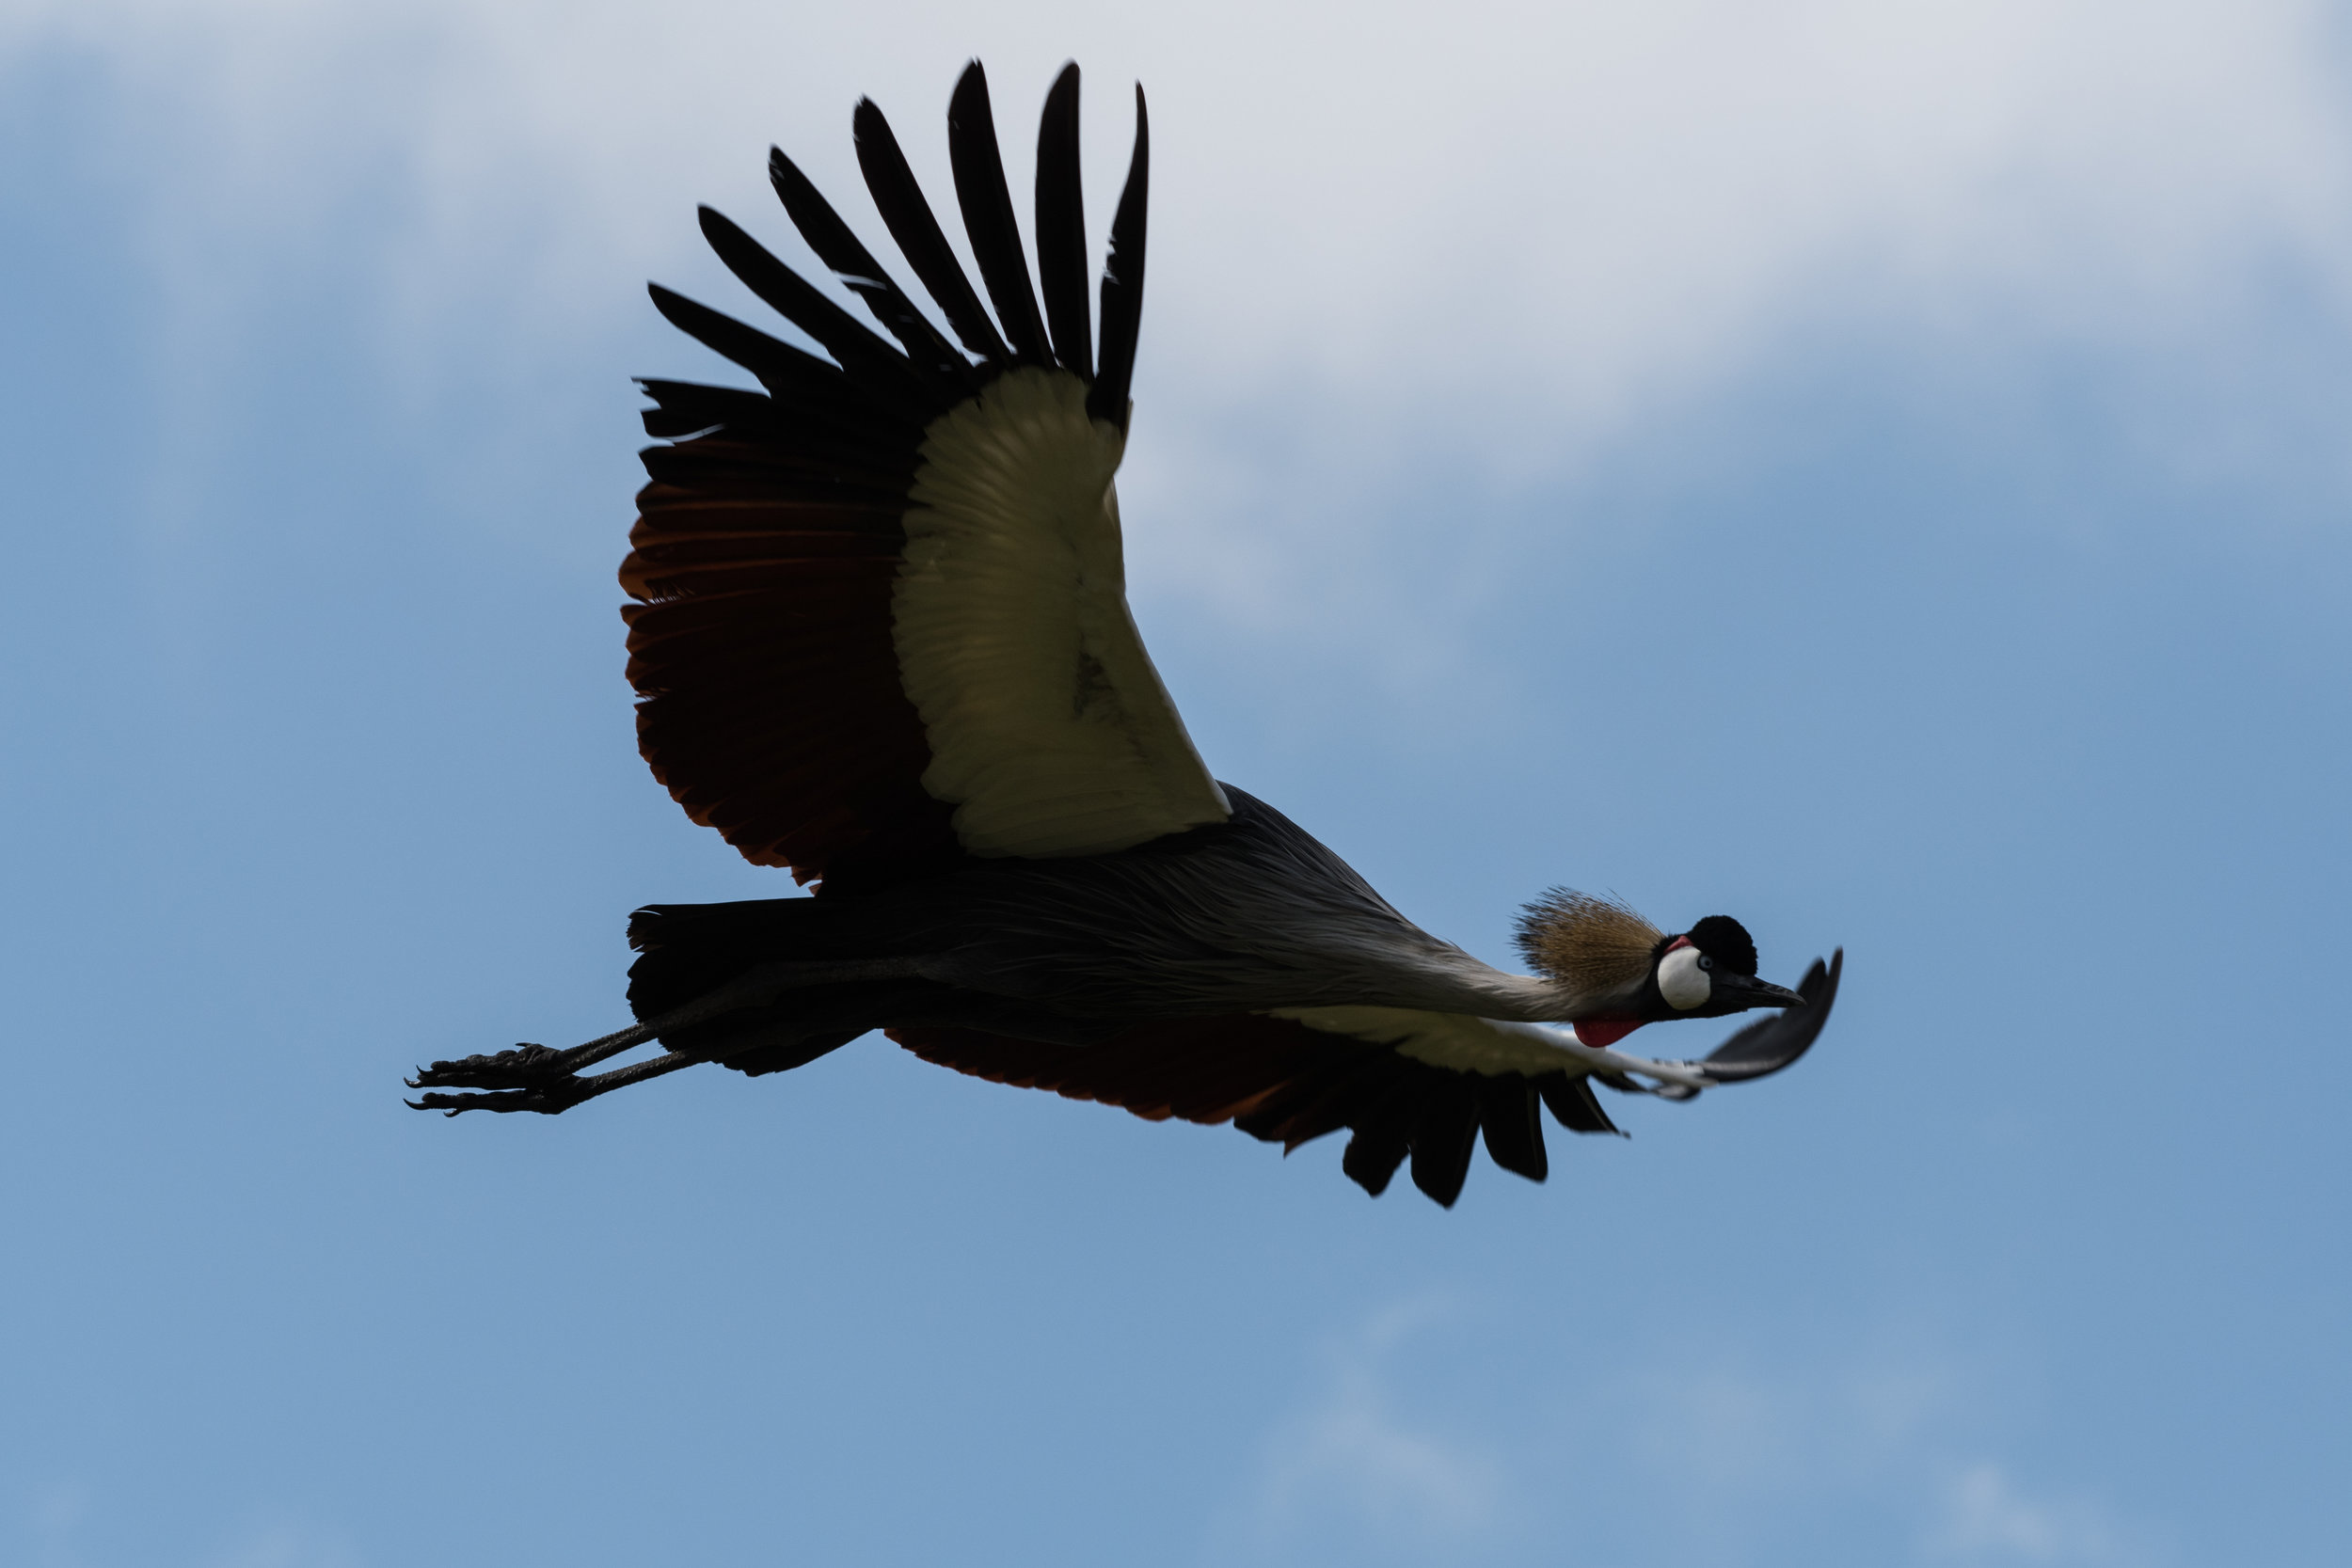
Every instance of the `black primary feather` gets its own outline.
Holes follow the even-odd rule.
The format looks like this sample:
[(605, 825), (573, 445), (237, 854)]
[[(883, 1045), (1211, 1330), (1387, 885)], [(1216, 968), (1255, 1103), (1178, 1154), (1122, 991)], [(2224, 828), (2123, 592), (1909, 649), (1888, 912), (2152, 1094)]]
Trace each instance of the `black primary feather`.
[(1480, 1121), (1487, 1152), (1497, 1166), (1541, 1183), (1549, 1174), (1536, 1093), (1520, 1074), (1510, 1074), (1480, 1079), (1478, 1085)]
[(1387, 1082), (1382, 1056), (1367, 1052), (1354, 1068), (1335, 1073), (1327, 1082), (1305, 1082), (1265, 1105), (1233, 1120), (1236, 1128), (1261, 1137), (1280, 1136), (1288, 1152), (1315, 1138), (1350, 1125), (1375, 1101)]
[(1409, 1141), (1401, 1130), (1384, 1125), (1358, 1127), (1343, 1153), (1343, 1172), (1374, 1197), (1381, 1196), (1410, 1150)]
[(963, 345), (977, 356), (999, 366), (1011, 357), (951, 249), (882, 113), (870, 99), (863, 99), (853, 113), (853, 136), (861, 168), (878, 210), (896, 243)]
[(1127, 180), (1113, 218), (1106, 266), (1101, 289), (1101, 363), (1088, 404), (1090, 417), (1110, 421), (1124, 432), (1128, 426), (1130, 389), (1138, 341), (1144, 276), (1149, 152), (1145, 99), (1139, 84), (1136, 89), (1136, 135)]
[(897, 407), (875, 398), (855, 384), (837, 366), (657, 284), (648, 284), (648, 293), (659, 311), (675, 326), (754, 374), (775, 397), (798, 404), (811, 404), (833, 410), (838, 416), (853, 416), (862, 410), (898, 414)]
[(939, 400), (907, 360), (717, 211), (706, 206), (698, 210), (703, 233), (722, 261), (754, 293), (814, 338), (833, 356), (854, 385), (925, 423), (936, 413)]
[(1422, 1110), (1421, 1086), (1412, 1071), (1395, 1073), (1367, 1106), (1351, 1118), (1352, 1135), (1343, 1156), (1343, 1171), (1375, 1197), (1379, 1196), (1392, 1179), (1395, 1171), (1411, 1151), (1414, 1125)]
[(968, 361), (913, 303), (801, 170), (778, 148), (771, 148), (770, 178), (782, 204), (812, 251), (864, 302), (870, 312), (904, 347), (911, 361), (928, 379), (959, 394), (969, 390), (975, 381)]
[(1581, 1133), (1621, 1133), (1601, 1106), (1585, 1077), (1558, 1072), (1546, 1075), (1536, 1080), (1536, 1088), (1556, 1121), (1568, 1130)]
[(638, 385), (658, 405), (642, 411), (642, 420), (648, 436), (678, 442), (721, 427), (768, 436), (776, 425), (776, 405), (770, 397), (752, 391), (641, 377)]
[(1414, 1185), (1442, 1207), (1451, 1208), (1462, 1190), (1476, 1147), (1480, 1117), (1474, 1090), (1462, 1075), (1447, 1074), (1454, 1082), (1433, 1085), (1413, 1132), (1409, 1173)]
[(1036, 229), (1040, 283), (1056, 356), (1061, 365), (1083, 377), (1092, 379), (1091, 326), (1081, 182), (1079, 103), (1080, 69), (1073, 61), (1066, 65), (1049, 92), (1041, 121), (1036, 173)]
[(1054, 363), (1039, 310), (1001, 161), (983, 68), (977, 59), (966, 67), (952, 94), (947, 117), (952, 171), (968, 240), (1003, 332), (1020, 359), (1042, 365)]

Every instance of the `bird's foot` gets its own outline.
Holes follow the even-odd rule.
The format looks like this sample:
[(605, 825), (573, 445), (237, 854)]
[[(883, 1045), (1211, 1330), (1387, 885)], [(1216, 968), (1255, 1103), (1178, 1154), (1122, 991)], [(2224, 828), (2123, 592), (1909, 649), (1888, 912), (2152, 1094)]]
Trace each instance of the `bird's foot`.
[(405, 1082), (410, 1088), (478, 1091), (456, 1094), (431, 1092), (407, 1102), (414, 1109), (441, 1111), (452, 1117), (471, 1109), (505, 1113), (527, 1111), (554, 1116), (604, 1093), (691, 1066), (703, 1058), (675, 1051), (619, 1069), (583, 1076), (577, 1070), (612, 1053), (598, 1042), (564, 1052), (528, 1043), (508, 1051), (451, 1061), (437, 1061)]
[(553, 1078), (571, 1074), (570, 1053), (533, 1043), (522, 1043), (511, 1050), (434, 1062), (429, 1068), (420, 1069), (410, 1087), (456, 1087), (473, 1089), (501, 1089), (543, 1087)]
[(556, 1115), (597, 1092), (575, 1073), (576, 1052), (560, 1051), (538, 1044), (523, 1043), (511, 1050), (435, 1062), (405, 1082), (409, 1088), (490, 1091), (462, 1094), (426, 1093), (421, 1100), (408, 1101), (413, 1108), (443, 1111), (452, 1117), (467, 1110), (524, 1111)]
[(903, 977), (908, 960), (891, 959), (864, 964), (767, 965), (687, 1005), (564, 1052), (528, 1042), (500, 1053), (436, 1062), (406, 1082), (409, 1088), (478, 1091), (464, 1094), (428, 1093), (410, 1107), (456, 1115), (466, 1110), (531, 1111), (553, 1116), (596, 1096), (691, 1066), (706, 1057), (677, 1051), (615, 1069), (583, 1076), (583, 1069), (661, 1037), (665, 1031), (679, 1030), (739, 1009), (771, 1002), (780, 983), (813, 984), (853, 969), (860, 979), (879, 966), (892, 977)]

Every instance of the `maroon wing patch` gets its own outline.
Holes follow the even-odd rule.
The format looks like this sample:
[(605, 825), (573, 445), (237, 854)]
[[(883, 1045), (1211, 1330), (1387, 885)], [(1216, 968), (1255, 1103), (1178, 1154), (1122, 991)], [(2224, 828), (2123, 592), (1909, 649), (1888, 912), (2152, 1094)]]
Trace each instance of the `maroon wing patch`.
[[(845, 462), (838, 439), (768, 413), (763, 427), (745, 418), (645, 455), (650, 473), (620, 582), (638, 603), (628, 608), (629, 678), (639, 696), (639, 746), (655, 774), (695, 821), (713, 827), (754, 863), (789, 867), (798, 878), (895, 875), (959, 854), (946, 806), (923, 791), (919, 779), (931, 759), (919, 719), (900, 686), (891, 630), (892, 589), (905, 538), (900, 524), (914, 464), (913, 431), (877, 428), (863, 463)], [(692, 408), (697, 388), (649, 382), (662, 413)]]

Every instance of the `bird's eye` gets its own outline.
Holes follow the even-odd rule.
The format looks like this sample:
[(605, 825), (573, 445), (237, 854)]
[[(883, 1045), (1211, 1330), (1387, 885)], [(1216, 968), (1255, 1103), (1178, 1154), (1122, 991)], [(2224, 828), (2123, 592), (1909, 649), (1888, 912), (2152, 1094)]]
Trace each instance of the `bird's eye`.
[(1697, 967), (1704, 971), (1711, 971), (1713, 967), (1713, 960), (1703, 953), (1697, 960)]
[(1711, 993), (1710, 960), (1694, 948), (1686, 946), (1669, 951), (1659, 965), (1657, 978), (1661, 994), (1667, 1004), (1677, 1010), (1688, 1011), (1705, 1005)]

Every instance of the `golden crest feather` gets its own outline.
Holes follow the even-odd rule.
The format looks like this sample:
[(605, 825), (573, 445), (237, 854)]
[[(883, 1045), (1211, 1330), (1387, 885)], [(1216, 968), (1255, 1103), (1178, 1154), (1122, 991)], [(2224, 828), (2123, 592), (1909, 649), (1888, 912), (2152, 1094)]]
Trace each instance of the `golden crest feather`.
[(1521, 911), (1515, 939), (1522, 957), (1540, 974), (1595, 997), (1634, 990), (1648, 976), (1653, 956), (1666, 935), (1631, 909), (1618, 900), (1554, 887)]

